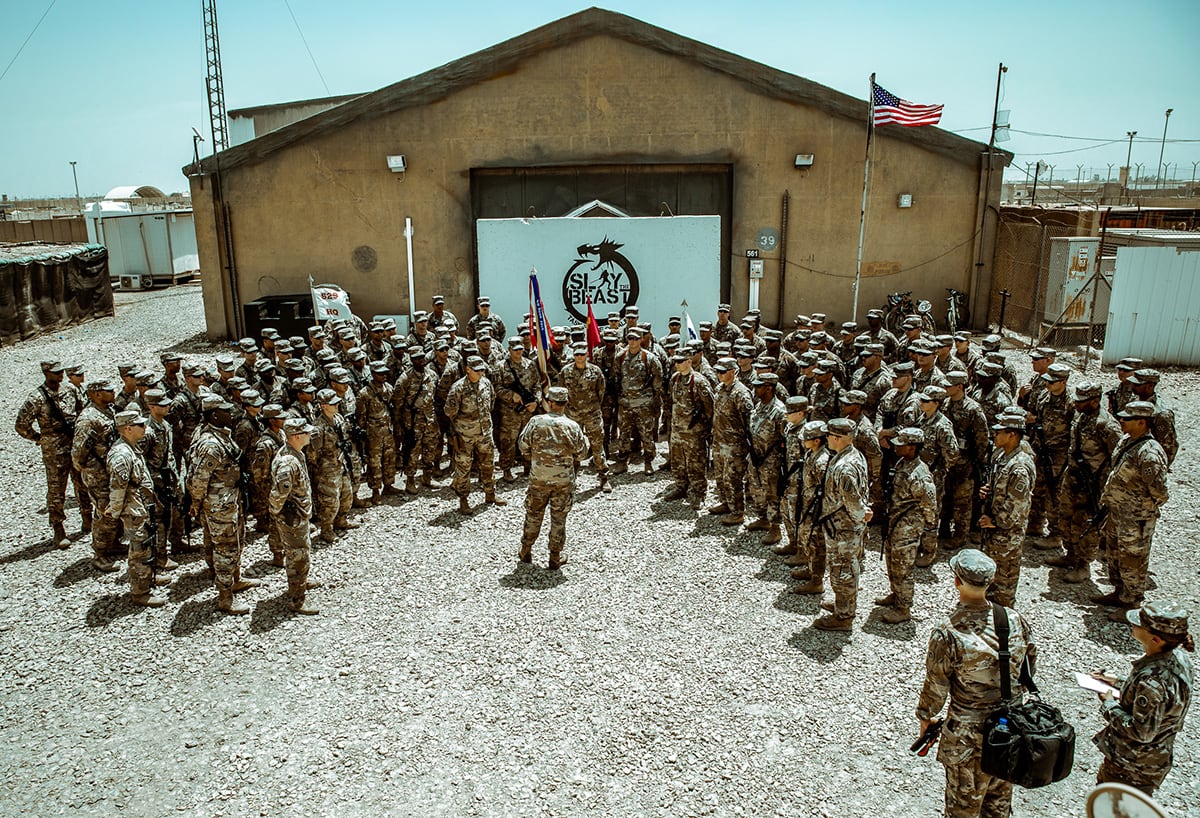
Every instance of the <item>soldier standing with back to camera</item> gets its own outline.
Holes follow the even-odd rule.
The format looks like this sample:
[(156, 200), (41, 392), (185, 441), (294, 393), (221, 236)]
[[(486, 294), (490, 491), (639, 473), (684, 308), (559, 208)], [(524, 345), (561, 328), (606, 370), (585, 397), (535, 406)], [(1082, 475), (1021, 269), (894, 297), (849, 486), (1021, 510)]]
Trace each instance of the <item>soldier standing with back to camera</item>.
[[(984, 721), (1001, 705), (998, 644), (992, 608), (985, 593), (996, 572), (996, 562), (976, 549), (963, 549), (949, 560), (959, 600), (949, 617), (936, 625), (930, 634), (926, 656), (926, 673), (916, 712), (922, 734), (949, 698), (936, 758), (945, 768), (945, 815), (949, 818), (1001, 817), (1011, 815), (1012, 784), (983, 772), (980, 768)], [(1006, 611), (1010, 629), (1008, 642), (1013, 673), (1028, 659), (1032, 676), (1036, 655), (1029, 625), (1011, 608)], [(1024, 695), (1023, 685), (1013, 680), (1013, 704)]]
[(281, 446), (271, 462), (270, 474), (271, 478), (269, 504), (272, 520), (279, 533), (279, 543), (288, 580), (289, 607), (293, 612), (306, 615), (315, 615), (319, 610), (306, 603), (306, 590), (317, 586), (308, 582), (311, 541), (310, 518), (312, 514), (312, 490), (303, 449), (309, 444), (314, 428), (301, 418), (289, 418), (284, 423), (285, 445)]
[(358, 523), (351, 521), (348, 516), (353, 505), (351, 442), (348, 422), (337, 412), (340, 399), (332, 390), (321, 390), (316, 399), (320, 412), (313, 426), (312, 440), (307, 449), (315, 478), (314, 495), (321, 542), (332, 543), (335, 537), (334, 531), (358, 528)]

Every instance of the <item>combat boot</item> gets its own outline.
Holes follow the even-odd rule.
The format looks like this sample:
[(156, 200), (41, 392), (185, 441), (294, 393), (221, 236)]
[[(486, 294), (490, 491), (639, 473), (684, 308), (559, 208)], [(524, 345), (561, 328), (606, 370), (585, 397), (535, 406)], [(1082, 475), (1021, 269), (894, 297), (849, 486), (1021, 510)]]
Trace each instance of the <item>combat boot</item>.
[(427, 470), (422, 472), (420, 479), (420, 485), (427, 488), (432, 487), (433, 483), (433, 479), (429, 471)]
[(469, 499), (467, 495), (459, 495), (459, 513), (468, 516), (472, 515), (473, 511), (470, 504)]
[(898, 624), (911, 621), (911, 612), (909, 607), (893, 607), (883, 613), (880, 618), (884, 623), (891, 624)]
[(645, 461), (643, 470), (644, 474), (648, 476), (653, 474), (654, 470), (652, 463), (652, 458), (650, 458)]
[(731, 510), (727, 503), (722, 502), (707, 509), (707, 513), (713, 515), (724, 515), (730, 513)]
[(414, 475), (407, 478), (404, 491), (409, 495), (417, 495), (418, 493), (417, 483)]
[(306, 602), (304, 593), (302, 591), (298, 594), (293, 593), (290, 600), (289, 607), (290, 611), (297, 614), (306, 615), (315, 615), (319, 614), (319, 610)]
[(522, 468), (522, 476), (528, 478), (531, 472), (531, 463), (525, 463)]
[(318, 539), (322, 542), (327, 544), (331, 544), (335, 542), (335, 537), (332, 526), (326, 526), (321, 529)]
[(381, 489), (373, 489), (371, 497), (369, 501), (368, 501), (371, 506), (378, 506), (382, 501), (382, 497), (383, 495)]
[(97, 570), (106, 573), (111, 573), (117, 571), (118, 567), (111, 561), (101, 556), (95, 556), (91, 562), (91, 565)]
[(162, 557), (160, 562), (155, 564), (155, 570), (160, 571), (169, 572), (178, 568), (180, 563), (167, 557)]
[(507, 501), (496, 496), (494, 492), (485, 492), (485, 502), (488, 504), (498, 506), (504, 506), (509, 505)]
[(83, 535), (90, 534), (92, 530), (93, 514), (89, 509), (85, 511), (81, 511), (81, 534)]
[(914, 563), (914, 566), (918, 568), (927, 568), (932, 566), (936, 559), (936, 552), (928, 552), (930, 553), (919, 554)]
[(351, 530), (360, 528), (360, 523), (351, 520), (347, 517), (343, 516), (334, 520), (334, 529)]
[(510, 467), (503, 470), (502, 477), (503, 481), (507, 483), (511, 483), (515, 481), (515, 478)]
[(767, 545), (773, 545), (781, 541), (781, 533), (779, 524), (773, 522), (769, 527), (767, 532), (762, 541), (762, 544)]
[(764, 518), (758, 518), (746, 526), (746, 531), (766, 530), (770, 530), (771, 524)]
[(234, 600), (232, 589), (223, 589), (218, 591), (217, 609), (225, 614), (241, 615), (249, 613), (250, 608), (243, 604)]
[(796, 549), (788, 559), (784, 560), (784, 564), (790, 566), (808, 566), (810, 563), (809, 558), (799, 552), (798, 547)]
[(532, 561), (532, 555), (531, 546), (523, 546), (519, 549), (518, 558), (521, 563), (530, 564)]
[(560, 569), (560, 567), (568, 562), (568, 558), (561, 555), (554, 555), (552, 554), (549, 559), (547, 569), (551, 571), (556, 571)]
[(686, 498), (687, 494), (687, 490), (686, 486), (674, 486), (663, 498), (664, 503)]
[(628, 463), (624, 460), (617, 460), (612, 469), (612, 474), (617, 475), (628, 473)]
[(793, 568), (789, 573), (792, 578), (805, 583), (812, 579), (811, 569), (808, 566)]
[(150, 607), (155, 608), (165, 606), (166, 600), (162, 597), (150, 593), (131, 595), (131, 599), (134, 604), (144, 607)]
[(1099, 595), (1092, 595), (1091, 602), (1108, 607), (1118, 606), (1122, 604), (1119, 592), (1115, 590), (1107, 594)]
[(363, 498), (356, 495), (353, 499), (352, 504), (352, 508), (367, 508), (371, 506), (373, 498)]
[(731, 512), (720, 519), (721, 524), (727, 526), (741, 526), (744, 522), (744, 515), (737, 512)]
[(71, 542), (66, 533), (63, 523), (54, 523), (52, 526), (54, 543), (59, 548), (64, 550), (70, 547)]
[(1075, 568), (1067, 573), (1063, 577), (1063, 581), (1070, 584), (1075, 584), (1088, 581), (1091, 577), (1090, 566), (1086, 564)]
[(270, 563), (273, 566), (277, 567), (282, 568), (286, 567), (285, 558), (283, 554), (277, 554), (272, 556)]
[(853, 630), (853, 617), (842, 618), (831, 614), (819, 618), (813, 621), (812, 627), (816, 629), (827, 631), (847, 632)]
[(601, 492), (606, 493), (612, 493), (612, 488), (609, 482), (606, 474), (602, 472), (599, 477), (599, 483), (598, 487)]
[(790, 589), (791, 593), (804, 595), (817, 594), (823, 593), (823, 582), (818, 579), (810, 579), (806, 584), (794, 586)]
[(795, 539), (789, 531), (789, 540), (786, 545), (773, 549), (774, 553), (779, 556), (793, 556), (798, 554), (798, 548)]
[(233, 594), (240, 593), (251, 588), (258, 587), (262, 584), (261, 581), (245, 579), (237, 576), (231, 588)]
[(1044, 565), (1051, 567), (1073, 569), (1077, 567), (1077, 561), (1068, 555), (1062, 554), (1045, 560)]
[(874, 600), (874, 604), (877, 606), (888, 607), (895, 606), (896, 600), (894, 593), (888, 593), (887, 595)]

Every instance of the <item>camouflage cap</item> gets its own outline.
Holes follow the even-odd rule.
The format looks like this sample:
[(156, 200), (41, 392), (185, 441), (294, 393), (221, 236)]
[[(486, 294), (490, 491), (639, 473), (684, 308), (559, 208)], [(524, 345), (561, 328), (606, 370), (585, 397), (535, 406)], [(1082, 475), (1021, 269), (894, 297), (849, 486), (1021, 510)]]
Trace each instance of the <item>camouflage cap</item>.
[(978, 549), (968, 548), (960, 551), (952, 556), (950, 560), (950, 565), (953, 572), (960, 581), (976, 587), (986, 587), (994, 580), (996, 569), (996, 564), (994, 560)]
[(843, 322), (840, 327), (840, 332), (848, 334), (854, 333), (858, 331), (858, 326), (856, 322), (852, 321)]
[(261, 414), (264, 418), (269, 419), (280, 417), (284, 414), (284, 409), (281, 404), (273, 403), (263, 405)]
[(312, 380), (306, 377), (302, 377), (294, 380), (292, 385), (296, 392), (301, 393), (315, 393), (316, 390)]
[(225, 398), (218, 394), (213, 392), (208, 392), (203, 395), (201, 399), (201, 407), (204, 412), (219, 410), (233, 410), (233, 404), (228, 402)]
[(374, 361), (368, 366), (373, 374), (382, 374), (386, 375), (390, 373), (390, 369), (387, 363), (381, 360), (379, 361)]
[(133, 375), (138, 386), (153, 386), (158, 380), (158, 375), (152, 370), (142, 370)]
[(63, 372), (65, 368), (62, 362), (57, 360), (46, 360), (41, 362), (41, 368), (43, 372)]
[(236, 359), (231, 355), (220, 355), (215, 358), (218, 371), (232, 371), (237, 368)]
[(940, 348), (950, 347), (954, 342), (954, 336), (950, 334), (944, 334), (936, 336), (937, 347)]
[(937, 350), (937, 346), (931, 342), (926, 342), (923, 338), (909, 345), (909, 352), (924, 356), (934, 355)]
[(304, 373), (306, 370), (303, 362), (298, 359), (290, 359), (284, 363), (284, 369), (290, 373)]
[(486, 296), (481, 296), (477, 298), (477, 305), (482, 306), (490, 306), (490, 298)]
[(955, 370), (944, 373), (944, 377), (948, 384), (952, 386), (962, 386), (966, 384), (969, 378), (968, 372), (962, 370)]
[(571, 348), (571, 353), (576, 356), (581, 355), (588, 355), (588, 348), (586, 343), (575, 343)]
[(893, 380), (903, 377), (911, 377), (915, 369), (915, 364), (911, 361), (904, 361), (891, 366)]
[(276, 354), (292, 354), (292, 344), (287, 338), (282, 338), (275, 343), (275, 350)]
[(753, 365), (756, 369), (770, 369), (776, 366), (777, 362), (777, 359), (771, 356), (765, 355), (761, 355), (754, 360)]
[(712, 322), (707, 320), (701, 320), (698, 325), (698, 331), (703, 332), (707, 331), (710, 332), (712, 331)]
[(147, 420), (137, 409), (129, 409), (118, 412), (114, 415), (114, 423), (117, 428), (139, 425), (145, 425)]
[(807, 421), (803, 426), (801, 432), (803, 440), (813, 440), (823, 438), (827, 436), (828, 430), (825, 422), (818, 420)]
[(1030, 352), (1030, 357), (1035, 360), (1039, 359), (1056, 358), (1057, 352), (1054, 348), (1046, 347), (1038, 347)]
[(257, 343), (251, 338), (246, 337), (239, 340), (237, 345), (242, 352), (250, 352), (257, 351)]
[(351, 347), (347, 353), (347, 357), (352, 361), (359, 361), (366, 360), (367, 357), (365, 352), (360, 347)]
[(341, 402), (340, 396), (333, 390), (329, 388), (325, 388), (318, 391), (315, 397), (316, 402), (320, 404), (335, 405)]
[(160, 354), (160, 362), (164, 363), (164, 364), (170, 361), (175, 361), (182, 360), (182, 355), (176, 352), (167, 351)]
[(569, 395), (567, 388), (556, 386), (547, 389), (546, 394), (547, 400), (554, 403), (567, 403)]
[(1003, 366), (999, 363), (992, 361), (986, 361), (980, 366), (978, 371), (980, 377), (993, 378), (999, 377), (1003, 372)]
[(680, 336), (676, 333), (671, 333), (661, 338), (661, 344), (665, 349), (670, 350), (678, 347), (680, 340)]
[(277, 329), (268, 327), (262, 329), (260, 333), (262, 338), (274, 341), (278, 341), (281, 337)]
[(1134, 371), (1142, 368), (1144, 362), (1143, 359), (1131, 357), (1120, 359), (1115, 369), (1127, 371)]
[(265, 405), (265, 401), (259, 392), (253, 389), (246, 389), (241, 392), (240, 398), (243, 405), (250, 407), (261, 407)]
[(188, 377), (202, 377), (204, 373), (204, 367), (198, 363), (190, 362), (192, 363), (185, 363), (181, 368), (184, 375)]
[(147, 406), (170, 406), (172, 402), (171, 399), (164, 390), (158, 389), (148, 389), (144, 395), (144, 401)]
[(348, 370), (342, 367), (337, 367), (328, 373), (329, 380), (334, 383), (344, 384), (348, 384), (352, 382), (351, 374)]
[(883, 310), (876, 308), (874, 308), (867, 311), (867, 318), (872, 318), (881, 319), (885, 316)]
[[(131, 376), (138, 366), (133, 363), (122, 363), (117, 365), (118, 374), (123, 377), (127, 376)], [(42, 369), (45, 369), (44, 364)]]
[(741, 345), (737, 345), (733, 351), (736, 358), (753, 358), (757, 356), (754, 347)]
[(826, 322), (826, 314), (821, 312), (815, 312), (811, 314), (810, 323), (814, 323), (823, 324)]
[(860, 358), (875, 356), (882, 356), (884, 353), (884, 347), (882, 344), (872, 343), (866, 343), (861, 348), (858, 354)]
[(1188, 611), (1180, 606), (1166, 602), (1144, 602), (1140, 608), (1126, 610), (1125, 615), (1127, 620), (1131, 625), (1139, 626), (1158, 634), (1172, 637), (1185, 636), (1188, 632)]
[(474, 371), (483, 372), (487, 370), (487, 364), (480, 356), (469, 356), (466, 362), (466, 366)]
[(670, 316), (667, 322), (668, 326), (682, 326), (682, 319), (678, 316)]
[(86, 391), (90, 393), (100, 391), (115, 391), (111, 383), (107, 379), (101, 378), (87, 383)]
[(1046, 372), (1041, 375), (1041, 379), (1047, 382), (1064, 382), (1068, 380), (1071, 372), (1070, 367), (1064, 364), (1054, 363), (1049, 366)]
[(1074, 389), (1074, 401), (1081, 402), (1100, 397), (1102, 393), (1102, 388), (1100, 384), (1092, 381), (1083, 381), (1075, 384)]
[(731, 311), (731, 306), (727, 303), (720, 303), (717, 308), (717, 312), (723, 312), (727, 313)]
[(830, 435), (845, 436), (851, 435), (854, 431), (855, 427), (855, 422), (847, 418), (835, 418), (826, 422), (827, 433)]
[(1016, 431), (1023, 432), (1026, 430), (1027, 424), (1023, 411), (1019, 413), (1011, 413), (1006, 410), (997, 416), (996, 423), (991, 426), (992, 431), (996, 432), (1003, 431)]
[(414, 323), (422, 323), (427, 322), (429, 317), (427, 312), (422, 310), (418, 310), (414, 315)]
[(1006, 360), (1002, 352), (998, 351), (990, 351), (985, 354), (985, 360), (999, 364), (1003, 368), (1006, 363)]
[(798, 362), (802, 368), (808, 368), (816, 365), (819, 361), (819, 357), (815, 352), (809, 351), (798, 356)]
[(721, 358), (713, 365), (713, 369), (718, 372), (728, 372), (737, 369), (737, 363), (734, 358), (726, 357), (725, 358)]
[(303, 418), (297, 418), (293, 417), (286, 420), (284, 424), (284, 430), (287, 435), (292, 435), (311, 434), (315, 429)]
[(1136, 385), (1149, 384), (1157, 384), (1160, 380), (1160, 373), (1156, 370), (1148, 368), (1143, 368), (1137, 370), (1127, 379), (1129, 383)]
[(779, 330), (773, 329), (767, 329), (763, 331), (763, 338), (768, 342), (781, 341), (782, 339), (782, 334)]
[(690, 362), (690, 356), (682, 352), (677, 352), (670, 357), (673, 364), (680, 364)]
[(752, 381), (751, 385), (755, 387), (775, 387), (778, 383), (779, 378), (777, 374), (770, 372), (762, 372), (755, 375)]
[(1133, 401), (1126, 404), (1122, 410), (1117, 413), (1117, 417), (1121, 419), (1152, 419), (1155, 413), (1155, 408), (1154, 404), (1146, 401)]
[(428, 358), (427, 353), (423, 349), (412, 353), (409, 356), (411, 362), (426, 362)]
[(942, 402), (946, 399), (947, 395), (946, 390), (940, 386), (932, 385), (927, 385), (917, 396), (919, 401), (925, 402), (929, 401)]
[(70, 376), (82, 376), (84, 373), (84, 367), (79, 364), (71, 364), (66, 367), (65, 372)]
[(922, 327), (922, 321), (919, 316), (911, 315), (903, 319), (902, 326), (905, 329), (918, 329)]
[(1002, 339), (1000, 335), (994, 334), (990, 334), (982, 338), (981, 345), (985, 351), (998, 351), (1002, 343)]
[(691, 354), (694, 354), (702, 352), (704, 348), (704, 342), (698, 339), (690, 339), (685, 345)]
[(636, 305), (628, 305), (625, 309), (625, 316), (637, 316), (639, 313), (639, 307)]
[(969, 342), (971, 339), (971, 335), (969, 332), (960, 330), (954, 333), (952, 337), (955, 342)]
[(326, 347), (316, 352), (315, 356), (317, 361), (326, 362), (333, 360), (337, 360), (337, 354), (333, 349)]
[(914, 427), (903, 427), (895, 431), (890, 443), (895, 446), (912, 445), (922, 445), (925, 440), (924, 430)]
[(829, 335), (823, 331), (819, 331), (811, 334), (809, 340), (810, 344), (820, 345), (829, 343), (831, 339)]
[(786, 399), (785, 406), (787, 412), (792, 413), (796, 412), (807, 411), (809, 403), (808, 399), (803, 396), (797, 395), (795, 396), (790, 396)]
[(844, 391), (840, 394), (839, 399), (842, 404), (853, 405), (863, 405), (868, 400), (865, 391), (855, 389)]

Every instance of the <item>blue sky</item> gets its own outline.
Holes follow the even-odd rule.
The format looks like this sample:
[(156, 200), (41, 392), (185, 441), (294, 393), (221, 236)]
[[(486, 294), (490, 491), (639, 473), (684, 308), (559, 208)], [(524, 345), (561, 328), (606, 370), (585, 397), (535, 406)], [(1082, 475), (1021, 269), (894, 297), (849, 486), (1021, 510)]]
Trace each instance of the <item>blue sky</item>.
[[(1014, 130), (1115, 141), (1111, 144), (1017, 134), (1003, 146), (1017, 153), (1016, 166), (1040, 159), (1055, 165), (1055, 178), (1075, 178), (1080, 163), (1103, 177), (1126, 160), (1126, 130), (1138, 130), (1132, 157), (1151, 171), (1157, 164), (1166, 108), (1173, 108), (1164, 158), (1186, 180), (1200, 156), (1200, 95), (1194, 90), (1200, 62), (1194, 34), (1200, 30), (1200, 2), (1167, 0), (1138, 5), (1125, 2), (876, 2), (814, 3), (747, 0), (738, 5), (700, 0), (605, 3), (610, 8), (865, 99), (869, 73), (892, 92), (916, 102), (946, 104), (941, 127), (986, 141), (999, 61), (1009, 66), (1001, 108), (1011, 108)], [(101, 193), (119, 184), (153, 184), (171, 192), (187, 189), (180, 168), (192, 157), (191, 127), (208, 137), (201, 0), (57, 0), (0, 83), (0, 192), (13, 196), (73, 195), (70, 161), (76, 159), (82, 194)], [(284, 0), (217, 0), (227, 108), (378, 89), (586, 7), (556, 0), (526, 4), (445, 0), (434, 3), (402, 3), (371, 0), (288, 0), (321, 73), (314, 66)], [(0, 0), (0, 74), (5, 70), (51, 0)]]

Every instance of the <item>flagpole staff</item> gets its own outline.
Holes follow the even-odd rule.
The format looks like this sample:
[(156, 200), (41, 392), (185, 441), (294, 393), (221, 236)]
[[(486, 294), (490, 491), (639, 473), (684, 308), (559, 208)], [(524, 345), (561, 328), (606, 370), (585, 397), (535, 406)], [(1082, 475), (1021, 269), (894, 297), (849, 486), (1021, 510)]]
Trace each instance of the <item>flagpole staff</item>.
[(870, 78), (868, 101), (868, 125), (864, 166), (864, 177), (860, 215), (860, 226), (854, 287), (852, 321), (857, 321), (857, 311), (858, 307), (865, 229), (865, 217), (869, 176), (871, 143), (874, 126), (874, 103), (875, 73), (871, 73)]
[(406, 239), (407, 251), (408, 286), (409, 308), (409, 331), (413, 329), (415, 314), (415, 294), (413, 272), (413, 236), (412, 221), (410, 217), (406, 217), (404, 235)]
[(315, 289), (315, 283), (311, 273), (308, 277), (310, 288), (310, 297), (313, 303), (314, 321), (319, 325), (321, 321), (321, 311), (319, 307)]

